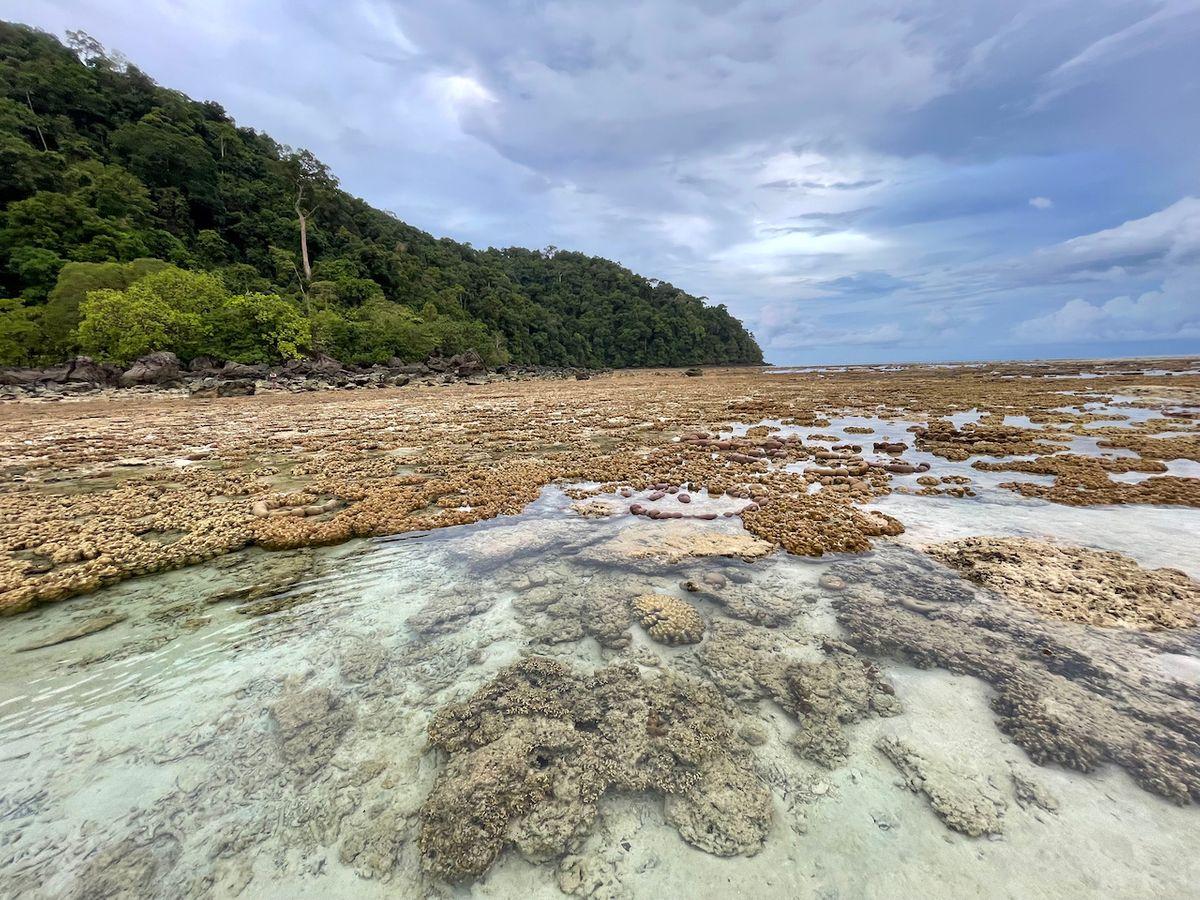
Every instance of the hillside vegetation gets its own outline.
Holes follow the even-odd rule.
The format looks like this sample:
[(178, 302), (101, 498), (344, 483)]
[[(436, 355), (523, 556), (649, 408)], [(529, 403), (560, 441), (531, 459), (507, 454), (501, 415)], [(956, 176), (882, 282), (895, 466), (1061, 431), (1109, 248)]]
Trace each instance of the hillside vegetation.
[(0, 299), (0, 363), (48, 363), (82, 352), (119, 363), (159, 349), (242, 362), (271, 362), (319, 351), (356, 364), (477, 350), (490, 361), (589, 367), (762, 362), (757, 343), (723, 306), (712, 306), (664, 282), (646, 279), (608, 260), (560, 250), (487, 249), (436, 238), (340, 190), (333, 174), (310, 153), (287, 148), (253, 129), (237, 126), (216, 102), (199, 102), (160, 86), (134, 66), (111, 56), (89, 36), (72, 32), (66, 47), (55, 38), (25, 26), (0, 22)]

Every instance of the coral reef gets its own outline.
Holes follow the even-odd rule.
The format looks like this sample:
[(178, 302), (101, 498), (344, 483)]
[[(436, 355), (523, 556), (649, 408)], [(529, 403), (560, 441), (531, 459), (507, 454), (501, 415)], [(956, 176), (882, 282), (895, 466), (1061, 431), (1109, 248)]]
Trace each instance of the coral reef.
[(676, 597), (653, 593), (640, 595), (631, 602), (641, 625), (653, 639), (661, 643), (673, 645), (698, 643), (704, 635), (705, 621), (695, 607)]
[(584, 675), (545, 657), (529, 657), (502, 671), (466, 701), (441, 708), (429, 726), (430, 743), (450, 757), (421, 808), (419, 845), (425, 870), (441, 879), (456, 882), (483, 874), (507, 845), (531, 860), (547, 860), (570, 852), (594, 824), (597, 803), (609, 791), (653, 792), (668, 797), (667, 817), (685, 840), (709, 852), (723, 855), (752, 854), (760, 850), (772, 817), (771, 796), (754, 775), (748, 745), (736, 736), (735, 715), (716, 691), (697, 682), (669, 675), (646, 680), (634, 666), (615, 666)]
[(513, 609), (517, 619), (528, 630), (532, 644), (549, 645), (575, 641), (591, 636), (603, 647), (612, 650), (622, 650), (631, 644), (630, 626), (631, 616), (625, 588), (614, 579), (598, 576), (590, 579), (560, 579), (551, 584), (543, 584), (526, 588), (513, 600)]
[(1181, 572), (1169, 569), (1147, 570), (1122, 554), (1019, 538), (973, 537), (926, 547), (926, 552), (975, 582), (983, 584), (1042, 613), (1075, 622), (1107, 627), (1140, 628), (1194, 628), (1200, 615), (1200, 585)]
[(289, 686), (271, 709), (271, 718), (276, 730), (276, 738), (280, 756), (284, 762), (301, 780), (311, 777), (326, 765), (355, 721), (354, 710), (340, 703), (329, 689), (321, 687), (301, 689), (297, 686)]
[(830, 639), (823, 641), (821, 662), (790, 659), (782, 650), (781, 639), (772, 633), (738, 623), (716, 622), (699, 653), (706, 673), (722, 691), (735, 700), (772, 699), (797, 721), (799, 728), (789, 742), (798, 755), (831, 769), (843, 763), (849, 753), (849, 740), (844, 727), (873, 713), (888, 717), (901, 711), (892, 689), (872, 663), (861, 658), (852, 647)]
[(901, 534), (904, 528), (897, 520), (881, 512), (859, 509), (844, 501), (832, 501), (818, 495), (804, 495), (774, 498), (756, 510), (743, 513), (743, 523), (748, 531), (758, 537), (775, 543), (792, 553), (800, 555), (820, 556), (826, 553), (861, 552), (870, 548), (869, 537)]
[[(850, 586), (834, 600), (837, 617), (852, 644), (869, 653), (894, 656), (921, 667), (937, 667), (981, 678), (997, 691), (992, 703), (1000, 727), (1037, 763), (1055, 763), (1085, 772), (1107, 762), (1122, 766), (1144, 789), (1181, 803), (1200, 800), (1200, 715), (1195, 691), (1140, 675), (1148, 666), (1148, 651), (1126, 641), (1114, 643), (1122, 632), (1094, 634), (1029, 613), (998, 596), (963, 593), (960, 578), (910, 552), (891, 547), (887, 558), (841, 563), (833, 568)], [(942, 590), (935, 586), (939, 579), (950, 584)], [(1138, 640), (1149, 641), (1152, 635), (1142, 633)]]
[(1002, 816), (1008, 804), (983, 778), (968, 776), (954, 770), (942, 762), (929, 759), (906, 742), (894, 736), (886, 736), (875, 745), (897, 767), (910, 791), (925, 796), (934, 812), (952, 829), (972, 837), (1002, 833)]
[[(1036, 466), (1062, 468), (1057, 485), (1013, 485), (1017, 491), (1063, 504), (1142, 502), (1198, 505), (1197, 478), (1153, 477), (1134, 485), (1102, 478), (1110, 469), (1046, 456), (1073, 435), (1056, 430), (977, 425), (956, 428), (937, 418), (971, 407), (1027, 415), (1032, 421), (1080, 427), (1097, 416), (1062, 411), (1063, 390), (1094, 391), (1096, 382), (1068, 378), (1085, 371), (1084, 364), (1053, 368), (1030, 363), (954, 371), (915, 366), (886, 373), (865, 369), (768, 377), (750, 370), (710, 370), (703, 379), (666, 379), (653, 372), (604, 374), (603, 392), (591, 381), (520, 381), (491, 383), (483, 391), (465, 384), (415, 386), (374, 390), (346, 392), (333, 404), (319, 394), (266, 393), (197, 403), (180, 397), (129, 392), (108, 400), (13, 401), (0, 405), (0, 524), (0, 615), (87, 593), (132, 577), (196, 564), (251, 546), (284, 550), (477, 522), (520, 511), (549, 483), (588, 482), (639, 491), (663, 484), (748, 501), (738, 509), (764, 534), (791, 530), (778, 518), (830, 519), (824, 527), (797, 526), (789, 543), (803, 552), (862, 549), (876, 527), (857, 523), (850, 503), (888, 494), (892, 477), (924, 466), (896, 458), (870, 464), (853, 445), (809, 444), (764, 426), (743, 437), (719, 437), (734, 420), (775, 419), (787, 425), (826, 427), (823, 411), (926, 418), (916, 432), (915, 445), (953, 459), (1012, 453), (1043, 454)], [(1165, 417), (1095, 432), (1105, 445), (1138, 451), (1137, 471), (1162, 472), (1160, 459), (1196, 458), (1196, 418), (1165, 405)], [(1197, 393), (1179, 361), (1161, 361), (1155, 367), (1174, 376), (1105, 370), (1105, 389), (1192, 401)], [(847, 501), (844, 507), (812, 507), (806, 493), (817, 488), (822, 502)], [(922, 486), (926, 490), (969, 496), (970, 487)], [(806, 473), (786, 470), (798, 463), (812, 464)], [(696, 507), (680, 503), (668, 516)]]

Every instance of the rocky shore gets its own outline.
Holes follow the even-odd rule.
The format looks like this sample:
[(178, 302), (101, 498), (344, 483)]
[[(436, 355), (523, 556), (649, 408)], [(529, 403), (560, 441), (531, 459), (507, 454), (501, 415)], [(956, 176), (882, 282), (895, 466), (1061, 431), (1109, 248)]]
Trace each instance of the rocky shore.
[(69, 397), (89, 396), (120, 390), (145, 392), (176, 391), (198, 399), (252, 395), (260, 391), (306, 392), (363, 388), (404, 387), (414, 383), (427, 386), (458, 383), (481, 384), (497, 380), (518, 380), (532, 378), (571, 378), (585, 380), (602, 370), (522, 365), (504, 365), (490, 369), (474, 350), (449, 357), (432, 356), (421, 362), (406, 362), (395, 358), (385, 365), (353, 366), (324, 355), (290, 361), (282, 365), (249, 364), (199, 357), (184, 365), (173, 352), (156, 352), (140, 358), (125, 368), (80, 356), (56, 366), (39, 369), (0, 367), (0, 400), (32, 399), (53, 401)]

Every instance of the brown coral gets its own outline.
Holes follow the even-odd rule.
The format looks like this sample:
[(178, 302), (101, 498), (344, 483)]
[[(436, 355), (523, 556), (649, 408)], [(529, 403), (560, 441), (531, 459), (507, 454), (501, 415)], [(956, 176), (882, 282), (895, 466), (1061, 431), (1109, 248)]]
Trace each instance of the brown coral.
[(1168, 569), (1147, 570), (1119, 553), (1017, 538), (974, 537), (927, 547), (926, 552), (978, 583), (983, 584), (1050, 616), (1097, 626), (1133, 628), (1194, 628), (1200, 615), (1200, 586), (1180, 571)]
[(678, 598), (660, 594), (645, 594), (633, 599), (632, 605), (643, 628), (658, 642), (673, 645), (698, 643), (702, 638), (705, 627), (704, 619), (693, 606)]
[(634, 666), (615, 666), (586, 675), (545, 657), (529, 657), (501, 672), (465, 702), (449, 704), (436, 714), (429, 728), (430, 742), (450, 756), (447, 764), (421, 808), (420, 848), (425, 869), (441, 879), (457, 881), (484, 873), (508, 844), (530, 859), (543, 860), (559, 856), (578, 844), (596, 819), (596, 803), (609, 791), (655, 792), (667, 797), (667, 818), (688, 842), (717, 855), (753, 854), (762, 846), (771, 817), (770, 795), (754, 776), (747, 744), (736, 737), (732, 711), (712, 688), (670, 675), (644, 680)]

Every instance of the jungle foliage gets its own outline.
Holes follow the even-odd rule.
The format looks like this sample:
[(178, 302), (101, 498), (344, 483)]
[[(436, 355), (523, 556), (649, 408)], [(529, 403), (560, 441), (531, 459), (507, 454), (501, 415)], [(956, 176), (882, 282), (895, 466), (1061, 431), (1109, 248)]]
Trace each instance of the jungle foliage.
[(754, 339), (727, 310), (601, 258), (557, 250), (487, 249), (434, 237), (342, 191), (332, 173), (308, 151), (293, 150), (250, 128), (239, 127), (216, 102), (197, 102), (163, 87), (83, 33), (69, 33), (67, 43), (25, 26), (0, 22), (0, 298), (0, 363), (49, 363), (82, 351), (120, 362), (157, 349), (250, 362), (270, 362), (320, 350), (346, 362), (367, 363), (476, 349), (492, 362), (595, 366), (683, 365), (763, 361)]

